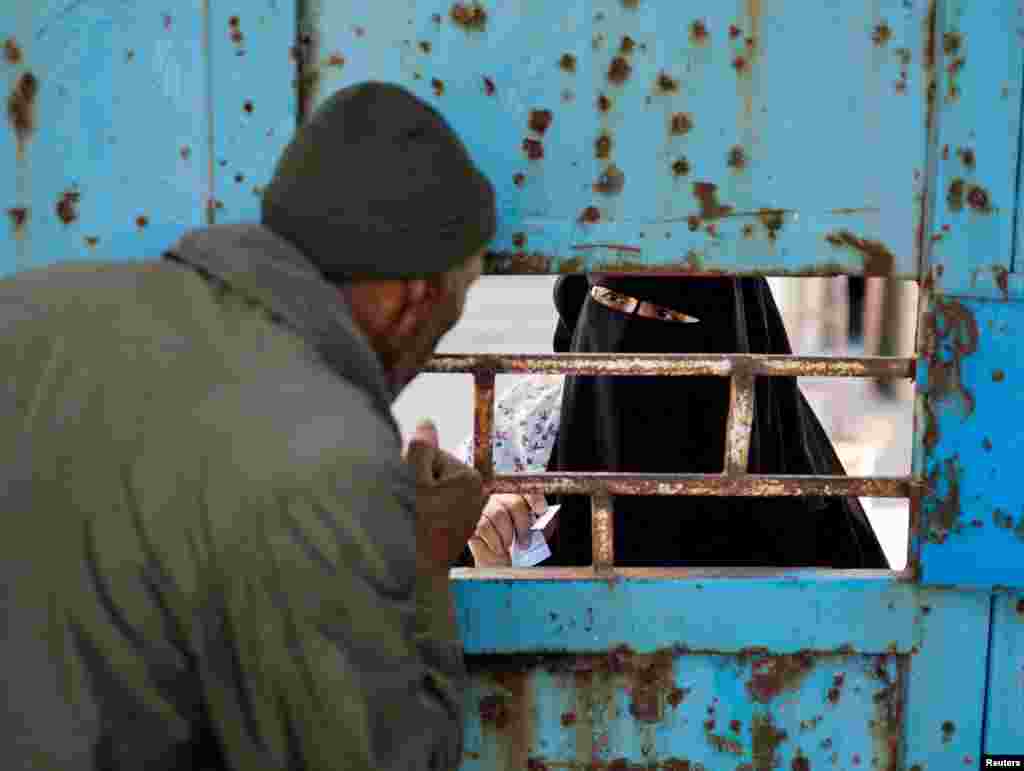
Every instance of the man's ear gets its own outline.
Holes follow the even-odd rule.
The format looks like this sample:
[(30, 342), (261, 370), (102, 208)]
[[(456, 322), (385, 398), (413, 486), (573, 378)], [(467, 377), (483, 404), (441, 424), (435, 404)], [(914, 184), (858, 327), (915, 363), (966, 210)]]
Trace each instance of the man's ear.
[(440, 296), (440, 288), (433, 282), (422, 279), (412, 279), (404, 282), (403, 302), (397, 321), (392, 331), (393, 336), (406, 337), (411, 335), (431, 316)]

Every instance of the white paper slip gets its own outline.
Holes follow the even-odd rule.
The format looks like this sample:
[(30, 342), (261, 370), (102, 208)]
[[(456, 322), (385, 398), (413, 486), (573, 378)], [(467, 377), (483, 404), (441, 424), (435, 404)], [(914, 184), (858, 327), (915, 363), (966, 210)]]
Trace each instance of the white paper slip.
[(549, 524), (560, 509), (560, 505), (548, 507), (544, 514), (531, 526), (531, 530), (536, 531), (541, 530)]
[(514, 539), (510, 551), (511, 562), (513, 567), (533, 567), (551, 556), (551, 552), (542, 531), (545, 526), (551, 522), (561, 506), (554, 506), (548, 508), (538, 521), (531, 526), (530, 541), (528, 545), (524, 547)]

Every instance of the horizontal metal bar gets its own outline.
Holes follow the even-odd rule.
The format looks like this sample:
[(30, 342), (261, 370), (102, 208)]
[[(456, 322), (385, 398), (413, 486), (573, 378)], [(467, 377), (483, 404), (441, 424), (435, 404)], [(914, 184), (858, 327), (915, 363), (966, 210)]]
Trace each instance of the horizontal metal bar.
[(592, 495), (603, 491), (611, 495), (661, 495), (737, 497), (832, 496), (840, 497), (851, 496), (881, 498), (910, 498), (925, 488), (923, 481), (909, 477), (794, 476), (745, 475), (732, 477), (695, 474), (629, 474), (586, 472), (578, 472), (570, 474), (551, 473), (503, 475), (495, 476), (486, 485), (488, 495), (499, 492), (540, 493), (571, 495)]
[(633, 375), (714, 376), (728, 377), (738, 373), (754, 376), (819, 377), (858, 377), (914, 379), (917, 361), (913, 358), (885, 357), (833, 357), (744, 354), (601, 354), (446, 354), (434, 356), (422, 371), (429, 373), (469, 373), (485, 371), (497, 374), (536, 373), (594, 375)]

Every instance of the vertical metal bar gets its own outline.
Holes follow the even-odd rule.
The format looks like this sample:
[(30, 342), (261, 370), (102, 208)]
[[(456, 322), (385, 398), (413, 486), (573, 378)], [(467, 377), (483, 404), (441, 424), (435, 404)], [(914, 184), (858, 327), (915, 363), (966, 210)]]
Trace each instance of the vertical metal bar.
[(479, 371), (474, 373), (474, 467), (487, 481), (494, 476), (493, 461), (493, 445), (492, 440), (495, 391), (495, 381), (496, 377), (494, 372)]
[(600, 573), (610, 572), (614, 564), (614, 528), (612, 512), (611, 497), (608, 493), (600, 492), (591, 495), (592, 523), (592, 562), (595, 572)]
[(747, 373), (737, 372), (730, 379), (730, 404), (726, 432), (726, 444), (724, 466), (724, 474), (731, 476), (746, 474), (748, 464), (750, 443), (755, 403), (754, 376)]

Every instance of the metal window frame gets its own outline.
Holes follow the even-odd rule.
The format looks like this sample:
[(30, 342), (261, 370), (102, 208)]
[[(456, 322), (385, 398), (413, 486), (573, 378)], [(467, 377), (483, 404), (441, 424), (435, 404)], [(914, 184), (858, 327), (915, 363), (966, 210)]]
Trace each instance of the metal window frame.
[[(569, 580), (615, 573), (612, 495), (660, 495), (752, 497), (807, 496), (854, 496), (910, 499), (912, 508), (923, 490), (924, 482), (912, 476), (892, 477), (809, 476), (748, 474), (747, 468), (755, 402), (755, 386), (757, 377), (818, 377), (915, 379), (917, 358), (895, 357), (836, 357), (746, 354), (476, 354), (435, 355), (423, 371), (436, 374), (471, 374), (474, 379), (474, 466), (484, 479), (486, 494), (502, 492), (576, 494), (591, 497), (593, 547), (591, 568), (563, 570), (543, 577)], [(730, 378), (730, 396), (723, 472), (719, 474), (662, 474), (585, 472), (495, 475), (493, 464), (493, 428), (496, 374), (534, 374), (532, 373), (616, 376), (717, 376)]]

